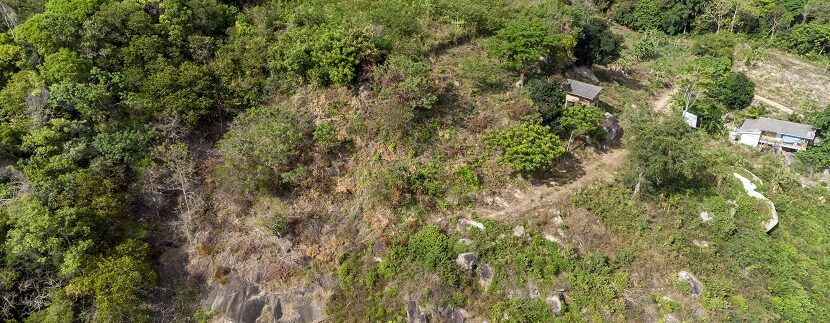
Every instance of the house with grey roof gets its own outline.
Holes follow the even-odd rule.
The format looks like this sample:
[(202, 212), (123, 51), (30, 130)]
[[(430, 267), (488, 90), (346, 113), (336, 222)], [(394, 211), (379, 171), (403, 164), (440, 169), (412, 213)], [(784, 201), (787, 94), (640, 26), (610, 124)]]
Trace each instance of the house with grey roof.
[(804, 124), (761, 117), (757, 119), (747, 119), (737, 131), (739, 142), (746, 145), (755, 147), (764, 146), (791, 151), (799, 151), (807, 149), (807, 146), (813, 144), (816, 138), (816, 131), (812, 126)]
[(566, 79), (569, 89), (566, 95), (566, 102), (584, 105), (595, 104), (598, 100), (598, 96), (603, 87), (601, 87), (571, 79)]

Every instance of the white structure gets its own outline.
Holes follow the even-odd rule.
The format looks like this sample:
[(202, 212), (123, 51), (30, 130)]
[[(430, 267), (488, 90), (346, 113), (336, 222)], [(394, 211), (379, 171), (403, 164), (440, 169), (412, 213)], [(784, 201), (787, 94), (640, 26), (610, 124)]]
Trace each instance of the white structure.
[(786, 121), (766, 118), (761, 118), (757, 119), (748, 119), (744, 123), (737, 131), (738, 139), (741, 144), (756, 147), (763, 145), (786, 150), (795, 151), (805, 150), (808, 146), (814, 142), (816, 135), (815, 129), (809, 125)]

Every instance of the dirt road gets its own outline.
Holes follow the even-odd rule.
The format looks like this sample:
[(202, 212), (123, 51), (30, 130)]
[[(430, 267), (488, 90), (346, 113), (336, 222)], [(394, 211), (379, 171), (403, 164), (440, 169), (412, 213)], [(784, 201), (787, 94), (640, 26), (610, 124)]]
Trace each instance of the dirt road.
[(557, 173), (551, 175), (549, 179), (535, 183), (522, 192), (517, 189), (512, 189), (493, 196), (490, 207), (481, 207), (473, 210), (477, 216), (496, 220), (515, 219), (532, 210), (561, 203), (568, 197), (587, 185), (596, 181), (608, 181), (612, 179), (619, 167), (625, 162), (628, 151), (621, 148), (611, 150), (601, 154), (585, 162), (575, 158), (570, 160), (563, 161), (557, 168)]

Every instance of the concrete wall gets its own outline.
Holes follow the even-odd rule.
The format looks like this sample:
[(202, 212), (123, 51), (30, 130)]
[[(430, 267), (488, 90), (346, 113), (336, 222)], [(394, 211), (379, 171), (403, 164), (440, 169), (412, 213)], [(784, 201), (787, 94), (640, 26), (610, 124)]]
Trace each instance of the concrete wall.
[(759, 132), (755, 133), (751, 132), (744, 132), (740, 133), (740, 143), (746, 145), (750, 146), (755, 147), (758, 145), (760, 139), (761, 133)]

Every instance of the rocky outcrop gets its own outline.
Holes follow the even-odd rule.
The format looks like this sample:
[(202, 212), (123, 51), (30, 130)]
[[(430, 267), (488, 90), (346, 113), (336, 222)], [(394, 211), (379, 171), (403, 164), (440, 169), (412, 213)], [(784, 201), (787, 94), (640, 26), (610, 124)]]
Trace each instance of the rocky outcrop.
[(757, 191), (757, 186), (748, 179), (741, 175), (737, 173), (732, 173), (742, 184), (744, 189), (749, 196), (765, 201), (769, 205), (771, 216), (770, 220), (764, 224), (765, 226), (765, 232), (770, 232), (778, 224), (779, 220), (778, 214), (776, 209), (774, 203), (767, 198), (762, 194)]
[(466, 312), (462, 309), (455, 309), (449, 306), (447, 306), (442, 310), (441, 315), (443, 322), (452, 323), (464, 323), (466, 319)]
[(414, 300), (410, 300), (407, 304), (406, 312), (407, 314), (407, 322), (412, 323), (428, 323), (428, 318), (426, 313), (422, 313), (418, 305)]
[(622, 127), (617, 117), (610, 113), (606, 112), (605, 114), (606, 122), (602, 124), (602, 126), (606, 133), (605, 142), (612, 142), (620, 138), (622, 131)]
[(266, 292), (259, 284), (244, 282), (240, 280), (235, 280), (226, 285), (216, 284), (212, 286), (204, 302), (205, 306), (229, 322), (248, 323), (293, 322), (302, 323), (323, 321), (325, 317), (323, 307), (310, 296), (301, 293), (289, 294), (279, 294)]

